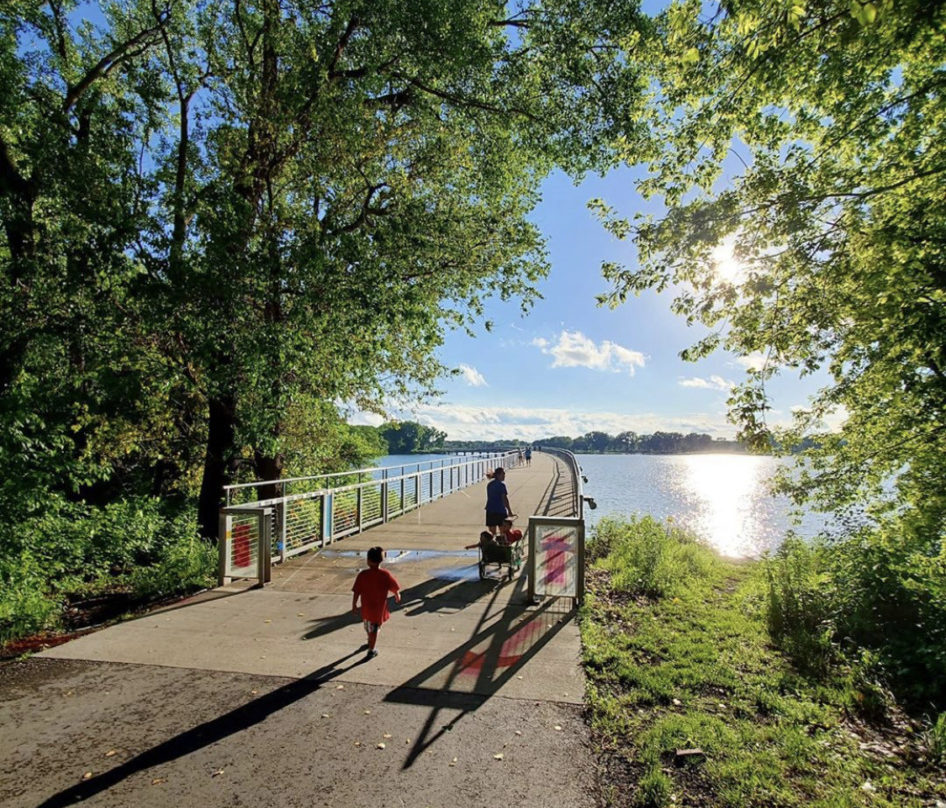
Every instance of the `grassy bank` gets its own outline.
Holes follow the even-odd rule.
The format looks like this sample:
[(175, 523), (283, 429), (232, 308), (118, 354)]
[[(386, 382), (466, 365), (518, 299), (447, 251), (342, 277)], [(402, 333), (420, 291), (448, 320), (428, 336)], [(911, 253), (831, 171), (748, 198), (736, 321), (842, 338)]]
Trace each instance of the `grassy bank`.
[(605, 764), (606, 804), (620, 806), (933, 806), (946, 801), (946, 719), (903, 714), (887, 689), (862, 666), (838, 659), (816, 671), (805, 671), (774, 643), (769, 631), (771, 570), (764, 563), (725, 561), (674, 527), (643, 519), (628, 523), (603, 522), (591, 547), (589, 591), (581, 618), (591, 724)]

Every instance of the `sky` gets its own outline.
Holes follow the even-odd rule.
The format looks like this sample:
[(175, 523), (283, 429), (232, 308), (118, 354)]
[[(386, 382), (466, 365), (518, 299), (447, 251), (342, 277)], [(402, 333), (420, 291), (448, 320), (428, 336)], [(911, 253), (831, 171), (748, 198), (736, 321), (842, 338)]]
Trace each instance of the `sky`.
[[(531, 216), (546, 238), (551, 271), (538, 287), (542, 296), (524, 317), (518, 302), (492, 302), (486, 315), (495, 325), (490, 333), (482, 327), (473, 339), (463, 332), (449, 332), (438, 356), (445, 364), (462, 372), (441, 382), (442, 397), (431, 403), (388, 410), (393, 418), (417, 421), (445, 432), (449, 440), (539, 440), (558, 435), (577, 437), (593, 430), (615, 435), (628, 429), (643, 435), (659, 431), (707, 433), (714, 437), (735, 437), (736, 429), (726, 419), (726, 401), (731, 385), (743, 379), (747, 362), (721, 350), (698, 362), (684, 362), (678, 354), (706, 333), (701, 327), (688, 328), (684, 320), (670, 311), (672, 292), (647, 292), (614, 310), (597, 305), (596, 296), (608, 290), (600, 269), (602, 261), (618, 261), (636, 267), (636, 253), (631, 241), (620, 242), (608, 233), (587, 207), (588, 200), (600, 196), (627, 219), (637, 212), (658, 212), (634, 190), (634, 169), (626, 168), (603, 177), (590, 175), (578, 186), (560, 172), (549, 177), (543, 185), (542, 201)], [(769, 388), (775, 403), (768, 422), (787, 424), (792, 408), (806, 405), (817, 383), (792, 377), (775, 380)], [(379, 425), (381, 418), (357, 412), (349, 422)]]

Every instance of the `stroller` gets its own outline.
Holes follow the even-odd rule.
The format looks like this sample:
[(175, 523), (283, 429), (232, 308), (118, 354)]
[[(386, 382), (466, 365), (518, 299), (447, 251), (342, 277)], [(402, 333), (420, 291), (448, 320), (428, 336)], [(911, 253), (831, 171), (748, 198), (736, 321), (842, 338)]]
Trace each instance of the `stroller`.
[(487, 579), (487, 565), (496, 565), (501, 575), (505, 566), (508, 579), (512, 579), (515, 572), (521, 567), (523, 559), (523, 538), (510, 544), (491, 543), (486, 545), (480, 544), (479, 549), (479, 576), (481, 580)]

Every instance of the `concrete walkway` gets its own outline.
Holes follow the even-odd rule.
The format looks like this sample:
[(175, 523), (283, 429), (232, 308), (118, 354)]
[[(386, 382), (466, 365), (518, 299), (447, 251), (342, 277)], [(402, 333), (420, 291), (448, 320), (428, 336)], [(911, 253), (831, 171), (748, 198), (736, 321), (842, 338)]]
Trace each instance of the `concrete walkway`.
[[(264, 589), (227, 586), (164, 610), (99, 631), (0, 670), (0, 805), (22, 806), (87, 804), (109, 806), (142, 805), (432, 806), (509, 804), (574, 807), (595, 805), (594, 769), (581, 709), (584, 685), (579, 666), (579, 640), (570, 601), (526, 602), (526, 579), (479, 581), (476, 550), (464, 551), (482, 529), (485, 483), (429, 504), (392, 522), (273, 568), (273, 583)], [(351, 586), (367, 548), (378, 543), (389, 551), (386, 565), (402, 583), (402, 601), (380, 633), (378, 658), (365, 662), (361, 622), (351, 615)], [(524, 529), (530, 513), (561, 513), (570, 494), (559, 461), (537, 452), (531, 466), (508, 470), (509, 499)]]

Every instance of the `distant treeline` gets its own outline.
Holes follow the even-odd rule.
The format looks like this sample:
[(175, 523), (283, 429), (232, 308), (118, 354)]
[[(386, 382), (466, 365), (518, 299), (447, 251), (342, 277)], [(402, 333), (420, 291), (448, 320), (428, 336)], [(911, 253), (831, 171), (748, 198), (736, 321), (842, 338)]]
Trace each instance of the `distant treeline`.
[(412, 421), (388, 422), (377, 428), (378, 435), (387, 444), (389, 453), (394, 454), (443, 450), (500, 451), (513, 447), (547, 447), (565, 449), (578, 453), (633, 453), (666, 454), (702, 452), (744, 452), (747, 448), (739, 441), (712, 437), (708, 434), (696, 433), (685, 434), (659, 431), (648, 435), (640, 435), (629, 430), (615, 436), (599, 431), (593, 431), (579, 437), (551, 436), (534, 441), (520, 440), (470, 441), (448, 440), (446, 433)]

